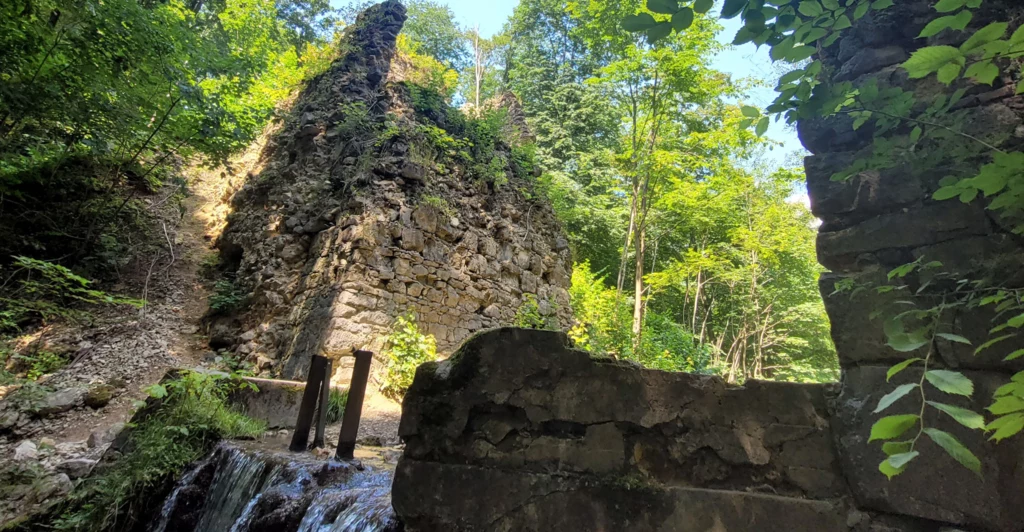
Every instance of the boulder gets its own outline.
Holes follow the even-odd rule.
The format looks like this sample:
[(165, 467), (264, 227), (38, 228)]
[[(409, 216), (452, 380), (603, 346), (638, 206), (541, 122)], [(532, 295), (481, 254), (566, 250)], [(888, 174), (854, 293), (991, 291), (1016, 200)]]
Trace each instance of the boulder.
[(112, 443), (124, 429), (127, 425), (124, 423), (115, 423), (109, 427), (97, 430), (92, 432), (87, 441), (88, 448), (97, 448)]
[(14, 461), (20, 461), (35, 460), (38, 455), (38, 449), (36, 444), (29, 440), (23, 440), (14, 450)]
[(107, 384), (100, 384), (91, 387), (86, 393), (84, 397), (84, 404), (91, 408), (98, 409), (107, 405), (112, 399), (117, 390), (114, 386)]
[(83, 478), (89, 475), (99, 461), (86, 458), (73, 458), (59, 463), (56, 467), (58, 471), (65, 474), (72, 480)]
[(83, 402), (86, 391), (84, 388), (72, 387), (50, 393), (43, 398), (40, 403), (34, 405), (29, 409), (36, 415), (42, 417), (46, 417), (69, 411), (81, 405)]

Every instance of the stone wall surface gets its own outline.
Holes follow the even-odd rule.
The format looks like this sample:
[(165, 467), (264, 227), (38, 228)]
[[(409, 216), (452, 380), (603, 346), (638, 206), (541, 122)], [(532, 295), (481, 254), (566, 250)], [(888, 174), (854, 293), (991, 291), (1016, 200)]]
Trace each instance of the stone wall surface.
[[(819, 282), (843, 372), (842, 390), (836, 400), (832, 428), (852, 495), (860, 508), (903, 514), (985, 530), (1023, 530), (1024, 446), (1016, 439), (995, 446), (980, 432), (967, 430), (942, 414), (929, 413), (926, 422), (953, 434), (981, 458), (983, 477), (973, 475), (924, 437), (919, 447), (923, 457), (891, 482), (877, 472), (877, 465), (885, 456), (877, 445), (866, 442), (872, 425), (880, 416), (873, 412), (880, 398), (899, 384), (920, 381), (921, 372), (909, 370), (887, 383), (887, 367), (906, 358), (927, 356), (927, 346), (913, 353), (900, 353), (887, 346), (884, 317), (911, 309), (905, 290), (879, 294), (872, 287), (856, 294), (836, 293), (837, 286), (850, 281), (871, 287), (886, 285), (888, 271), (918, 259), (942, 262), (941, 269), (916, 272), (906, 279), (918, 309), (939, 305), (955, 284), (935, 274), (952, 274), (952, 279), (996, 279), (1004, 286), (1024, 286), (1024, 239), (1012, 234), (1006, 222), (987, 210), (984, 196), (968, 204), (956, 200), (936, 201), (931, 198), (945, 176), (970, 177), (990, 156), (965, 135), (926, 136), (915, 149), (903, 152), (894, 168), (860, 172), (847, 181), (832, 181), (832, 175), (871, 155), (874, 130), (870, 123), (855, 132), (847, 115), (827, 119), (803, 120), (798, 127), (801, 139), (812, 155), (806, 159), (807, 184), (813, 212), (823, 221), (818, 238), (818, 260), (830, 270)], [(1006, 150), (1020, 150), (1024, 143), (1024, 99), (1014, 95), (1012, 75), (999, 79), (991, 86), (962, 80), (947, 88), (933, 79), (911, 80), (900, 66), (918, 48), (931, 45), (960, 45), (970, 34), (996, 20), (1011, 22), (1010, 32), (1020, 25), (1024, 9), (1018, 2), (989, 0), (977, 11), (966, 32), (948, 30), (926, 40), (917, 38), (924, 26), (937, 16), (931, 1), (912, 0), (860, 19), (835, 46), (820, 53), (828, 74), (825, 83), (851, 82), (855, 89), (874, 79), (880, 88), (895, 87), (914, 92), (919, 102), (916, 112), (962, 88), (965, 96), (953, 106), (952, 129)], [(930, 367), (962, 369), (977, 387), (971, 399), (943, 395), (929, 398), (982, 412), (991, 403), (994, 390), (1024, 368), (1024, 360), (1002, 361), (1010, 353), (1024, 346), (1024, 337), (1011, 338), (975, 356), (975, 348), (990, 339), (994, 316), (992, 306), (947, 312), (941, 329), (968, 338), (972, 346), (938, 339)], [(903, 398), (886, 413), (916, 412), (920, 407), (919, 396)], [(885, 134), (892, 139), (907, 136), (913, 123)]]
[[(625, 363), (591, 358), (588, 353), (572, 349), (563, 333), (501, 328), (474, 336), (448, 361), (421, 366), (404, 403), (400, 434), (406, 445), (393, 485), (393, 505), (409, 531), (581, 530), (680, 531), (941, 531), (953, 524), (972, 530), (1004, 530), (999, 517), (1020, 520), (1020, 509), (994, 493), (995, 479), (983, 481), (966, 476), (944, 477), (950, 470), (932, 470), (927, 482), (885, 484), (874, 456), (862, 456), (868, 446), (850, 439), (866, 433), (864, 426), (847, 426), (836, 405), (850, 406), (836, 385), (810, 385), (752, 381), (741, 387), (729, 386), (717, 377), (647, 370)], [(914, 518), (941, 509), (943, 520)], [(986, 465), (986, 473), (1000, 478), (995, 462)], [(858, 507), (857, 495), (875, 502), (869, 507)], [(961, 497), (952, 504), (940, 507), (946, 497)], [(1013, 482), (1006, 474), (998, 482)]]
[[(506, 167), (508, 183), (501, 187), (473, 176), (468, 168), (439, 165), (423, 154), (423, 147), (400, 133), (381, 140), (380, 131), (414, 119), (407, 90), (389, 74), (397, 37), (405, 20), (405, 8), (396, 0), (389, 0), (365, 11), (343, 40), (343, 55), (300, 94), (276, 136), (270, 139), (263, 153), (263, 165), (233, 197), (234, 211), (219, 244), (224, 259), (236, 272), (238, 283), (249, 291), (247, 312), (213, 323), (215, 347), (231, 348), (257, 362), (261, 371), (301, 380), (314, 353), (337, 360), (335, 382), (345, 382), (351, 371), (354, 349), (377, 350), (396, 316), (412, 310), (418, 314), (421, 330), (436, 337), (440, 353), (447, 353), (475, 331), (511, 323), (528, 293), (536, 297), (541, 314), (567, 324), (570, 310), (568, 292), (571, 263), (568, 242), (549, 204), (531, 194), (532, 184)], [(431, 109), (431, 117), (443, 124), (446, 109)]]

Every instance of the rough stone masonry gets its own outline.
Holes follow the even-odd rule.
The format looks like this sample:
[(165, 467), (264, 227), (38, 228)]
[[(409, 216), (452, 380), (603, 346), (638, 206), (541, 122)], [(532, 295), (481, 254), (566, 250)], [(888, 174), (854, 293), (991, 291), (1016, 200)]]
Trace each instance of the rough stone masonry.
[[(270, 373), (300, 379), (305, 375), (311, 355), (321, 354), (337, 360), (335, 381), (345, 381), (353, 349), (378, 349), (396, 315), (416, 311), (422, 329), (436, 338), (440, 352), (447, 353), (475, 331), (511, 323), (528, 294), (535, 296), (541, 313), (568, 325), (571, 260), (568, 242), (549, 204), (532, 194), (532, 184), (506, 169), (508, 183), (499, 187), (472, 176), (467, 168), (435, 164), (413, 140), (400, 135), (379, 142), (371, 131), (379, 131), (387, 121), (409, 120), (410, 108), (407, 92), (390, 73), (397, 37), (405, 20), (405, 8), (396, 0), (389, 0), (366, 10), (341, 42), (342, 56), (299, 95), (279, 131), (265, 146), (262, 166), (232, 198), (234, 211), (219, 245), (223, 258), (236, 273), (238, 282), (250, 292), (246, 313), (219, 319), (214, 325), (214, 346), (236, 349)], [(446, 109), (430, 110), (443, 121)]]
[[(846, 182), (832, 182), (832, 175), (870, 154), (871, 125), (855, 131), (849, 117), (801, 121), (798, 133), (812, 155), (806, 159), (807, 183), (813, 211), (822, 221), (818, 243), (819, 261), (830, 270), (820, 281), (843, 371), (842, 383), (827, 386), (753, 382), (731, 389), (715, 378), (657, 372), (601, 360), (571, 349), (557, 333), (501, 330), (474, 337), (451, 361), (421, 367), (404, 405), (401, 435), (407, 445), (394, 484), (394, 506), (410, 531), (628, 530), (633, 531), (1024, 531), (1024, 444), (1019, 437), (997, 444), (943, 416), (928, 414), (927, 424), (951, 433), (982, 458), (982, 476), (973, 475), (925, 438), (918, 446), (924, 458), (890, 482), (876, 468), (884, 457), (878, 442), (867, 442), (879, 399), (899, 384), (920, 380), (920, 371), (907, 370), (887, 383), (887, 368), (911, 355), (889, 349), (881, 320), (872, 317), (896, 296), (868, 291), (857, 297), (835, 293), (838, 280), (883, 285), (889, 270), (922, 257), (963, 278), (994, 277), (1011, 286), (1024, 286), (1024, 242), (979, 199), (969, 204), (931, 200), (943, 177), (970, 171), (978, 161), (961, 159), (958, 137), (930, 147), (929, 169), (923, 172), (908, 155), (896, 169), (862, 172)], [(913, 89), (925, 100), (967, 89), (956, 109), (964, 111), (963, 132), (1009, 150), (1024, 147), (1024, 99), (1015, 95), (1012, 80), (998, 80), (994, 86), (960, 84), (948, 88), (928, 80), (911, 81), (899, 65), (921, 46), (958, 42), (993, 20), (1010, 20), (1012, 32), (1024, 17), (1024, 7), (1013, 1), (986, 0), (965, 33), (945, 32), (929, 39), (916, 39), (925, 24), (935, 16), (931, 1), (909, 0), (859, 20), (835, 45), (820, 52), (830, 83), (878, 81), (880, 85)], [(975, 357), (972, 347), (941, 341), (934, 366), (960, 369), (977, 384), (972, 399), (943, 396), (943, 401), (982, 412), (997, 388), (1024, 367), (1024, 359), (1003, 363), (1005, 355), (1024, 346), (1018, 337)], [(949, 318), (949, 330), (979, 345), (988, 339), (992, 316), (976, 310)], [(905, 397), (892, 410), (904, 412), (915, 408), (914, 397)], [(935, 282), (925, 293), (941, 302), (943, 285)], [(907, 280), (918, 288), (929, 280), (924, 274)]]

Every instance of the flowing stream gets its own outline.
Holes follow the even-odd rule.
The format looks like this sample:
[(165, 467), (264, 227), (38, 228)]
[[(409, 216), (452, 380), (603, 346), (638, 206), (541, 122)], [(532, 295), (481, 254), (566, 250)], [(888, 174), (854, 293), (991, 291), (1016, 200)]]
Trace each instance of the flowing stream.
[(358, 463), (344, 463), (316, 458), (308, 453), (300, 454), (271, 450), (282, 449), (281, 442), (225, 442), (185, 473), (163, 505), (151, 528), (152, 532), (193, 530), (197, 532), (254, 532), (271, 531), (326, 532), (392, 532), (400, 529), (391, 506), (390, 488), (393, 476), (393, 464), (387, 462), (388, 449), (362, 449), (357, 453)]

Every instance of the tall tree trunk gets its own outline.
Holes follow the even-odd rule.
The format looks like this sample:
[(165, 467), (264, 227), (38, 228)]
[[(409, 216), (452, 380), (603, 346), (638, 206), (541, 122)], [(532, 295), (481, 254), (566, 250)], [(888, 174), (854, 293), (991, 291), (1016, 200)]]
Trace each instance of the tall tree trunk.
[(636, 234), (634, 239), (636, 249), (635, 260), (634, 293), (635, 297), (632, 329), (634, 357), (639, 353), (642, 340), (643, 325), (645, 309), (644, 286), (643, 278), (645, 269), (644, 267), (645, 247), (645, 224), (638, 223), (636, 226)]
[(483, 73), (483, 55), (480, 43), (479, 31), (479, 27), (477, 27), (474, 33), (475, 74), (475, 106), (477, 114), (479, 115), (480, 105), (480, 96)]

